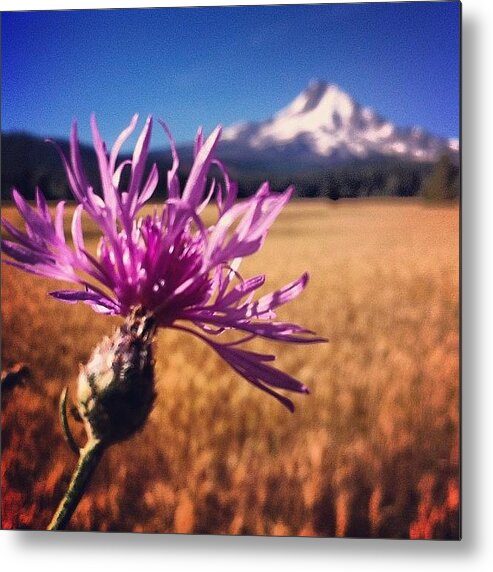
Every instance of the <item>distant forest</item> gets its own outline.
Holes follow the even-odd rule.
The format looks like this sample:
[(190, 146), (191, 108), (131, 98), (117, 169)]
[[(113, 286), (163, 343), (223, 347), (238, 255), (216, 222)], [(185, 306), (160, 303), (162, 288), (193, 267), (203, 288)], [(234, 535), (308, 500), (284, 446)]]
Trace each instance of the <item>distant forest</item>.
[[(278, 167), (271, 170), (251, 164), (243, 164), (227, 160), (227, 166), (232, 178), (238, 181), (240, 196), (245, 197), (254, 193), (263, 181), (269, 180), (274, 190), (282, 190), (292, 183), (296, 188), (296, 196), (311, 198), (325, 197), (331, 199), (385, 196), (400, 197), (422, 196), (431, 200), (456, 199), (460, 192), (460, 178), (459, 167), (445, 154), (436, 164), (406, 162), (387, 158), (351, 162), (324, 169), (290, 170), (288, 164), (283, 170)], [(10, 200), (12, 187), (16, 188), (27, 198), (33, 199), (36, 186), (41, 188), (47, 198), (53, 200), (71, 197), (60, 158), (52, 145), (34, 136), (24, 133), (2, 134), (1, 163), (1, 196), (3, 200)], [(97, 160), (92, 147), (82, 145), (81, 152), (88, 178), (99, 193)], [(172, 166), (169, 150), (149, 153), (148, 169), (156, 161), (160, 174), (160, 181), (166, 181), (165, 173)], [(186, 179), (191, 163), (191, 150), (184, 147), (179, 155), (183, 158), (179, 175), (183, 184)], [(165, 198), (165, 185), (160, 184), (154, 198)], [(128, 181), (128, 168), (122, 177), (122, 184), (126, 185)], [(68, 143), (60, 141), (61, 148), (68, 154)]]

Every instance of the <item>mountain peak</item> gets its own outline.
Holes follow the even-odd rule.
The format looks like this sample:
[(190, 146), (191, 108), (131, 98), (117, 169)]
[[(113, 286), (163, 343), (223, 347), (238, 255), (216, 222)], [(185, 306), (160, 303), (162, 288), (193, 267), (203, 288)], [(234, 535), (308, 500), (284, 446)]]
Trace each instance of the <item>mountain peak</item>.
[(344, 118), (347, 120), (353, 115), (356, 105), (353, 99), (337, 85), (328, 83), (321, 80), (312, 80), (308, 86), (286, 107), (276, 114), (275, 118), (283, 118), (303, 115), (305, 119), (316, 114), (322, 115), (326, 118), (335, 117), (335, 123), (340, 124), (339, 119)]
[(312, 80), (308, 86), (308, 87), (303, 90), (299, 96), (305, 100), (305, 104), (302, 112), (308, 111), (316, 107), (327, 91), (330, 87), (328, 83), (321, 80)]
[(323, 93), (325, 91), (332, 85), (327, 82), (323, 80), (317, 79), (312, 79), (309, 83), (307, 87), (303, 91), (304, 93), (309, 94)]
[(311, 79), (307, 87), (301, 92), (311, 95), (322, 94), (328, 91), (336, 92), (341, 93), (346, 93), (338, 85), (334, 83), (330, 83), (324, 80), (318, 79)]

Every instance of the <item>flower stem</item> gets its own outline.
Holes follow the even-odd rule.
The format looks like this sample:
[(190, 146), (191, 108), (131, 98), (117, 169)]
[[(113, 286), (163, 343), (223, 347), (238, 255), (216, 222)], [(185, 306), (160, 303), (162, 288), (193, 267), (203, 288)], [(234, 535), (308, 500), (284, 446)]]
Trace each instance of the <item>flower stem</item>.
[(66, 526), (79, 503), (92, 474), (97, 466), (101, 458), (104, 451), (104, 443), (100, 440), (93, 438), (87, 442), (85, 447), (81, 449), (78, 463), (71, 480), (68, 488), (61, 502), (48, 527), (48, 530), (63, 530)]

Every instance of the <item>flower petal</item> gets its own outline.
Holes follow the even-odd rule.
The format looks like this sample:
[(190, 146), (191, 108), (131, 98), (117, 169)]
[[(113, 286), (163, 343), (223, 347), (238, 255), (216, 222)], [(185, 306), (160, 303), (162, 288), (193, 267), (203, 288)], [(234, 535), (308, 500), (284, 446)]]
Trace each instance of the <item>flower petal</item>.
[(100, 135), (97, 124), (95, 114), (92, 114), (90, 120), (94, 146), (98, 162), (103, 193), (105, 206), (108, 208), (114, 220), (116, 212), (116, 208), (118, 200), (114, 189), (107, 155), (106, 146)]
[(111, 299), (98, 293), (89, 291), (65, 290), (53, 291), (48, 294), (59, 300), (69, 303), (85, 302), (91, 305), (96, 305), (101, 306), (116, 313), (118, 310), (118, 305)]
[(206, 180), (206, 176), (213, 158), (213, 154), (218, 143), (222, 128), (219, 125), (212, 133), (207, 140), (202, 146), (195, 159), (184, 189), (182, 199), (195, 209), (200, 203), (203, 197)]
[(39, 187), (36, 187), (35, 194), (37, 207), (39, 212), (41, 216), (47, 224), (51, 225), (51, 215), (47, 205), (47, 203), (43, 194)]
[(139, 118), (139, 114), (134, 114), (128, 127), (123, 130), (116, 140), (111, 151), (109, 163), (109, 168), (112, 175), (115, 171), (116, 161), (121, 148), (123, 144), (134, 131)]
[(127, 204), (128, 208), (128, 214), (132, 217), (135, 213), (138, 201), (139, 191), (145, 168), (152, 129), (152, 117), (149, 116), (139, 137), (133, 154), (132, 161), (131, 179), (129, 184)]
[(249, 294), (253, 292), (262, 286), (265, 282), (265, 275), (259, 275), (244, 281), (235, 287), (223, 297), (220, 301), (220, 307), (226, 307), (237, 302)]
[(16, 189), (13, 189), (12, 196), (15, 204), (22, 216), (26, 224), (27, 229), (38, 238), (45, 240), (49, 240), (52, 234), (50, 230), (50, 226), (46, 222), (40, 215), (33, 210)]
[(166, 123), (159, 119), (159, 122), (166, 134), (169, 140), (173, 160), (172, 167), (170, 171), (168, 171), (167, 181), (168, 187), (168, 197), (174, 199), (180, 199), (180, 186), (177, 174), (179, 166), (179, 159), (174, 139)]
[(39, 251), (17, 243), (3, 239), (1, 245), (3, 252), (17, 261), (22, 263), (35, 265), (39, 263), (54, 262), (54, 259), (49, 257), (48, 253)]
[(70, 136), (70, 149), (71, 163), (74, 177), (77, 182), (77, 187), (82, 190), (86, 189), (90, 186), (86, 177), (81, 156), (77, 128), (77, 123), (75, 120), (72, 125)]
[(211, 347), (238, 373), (248, 381), (260, 389), (268, 393), (277, 399), (292, 412), (294, 411), (294, 405), (289, 399), (267, 387), (269, 385), (276, 388), (301, 393), (309, 393), (308, 388), (297, 380), (289, 375), (263, 363), (266, 361), (272, 361), (273, 356), (260, 354), (241, 349), (227, 344), (221, 344), (214, 341), (202, 334), (189, 328), (175, 325), (173, 328), (187, 332), (197, 337), (206, 343)]
[(156, 163), (154, 163), (149, 174), (145, 184), (138, 198), (137, 209), (140, 209), (152, 196), (157, 186), (158, 182), (159, 175)]

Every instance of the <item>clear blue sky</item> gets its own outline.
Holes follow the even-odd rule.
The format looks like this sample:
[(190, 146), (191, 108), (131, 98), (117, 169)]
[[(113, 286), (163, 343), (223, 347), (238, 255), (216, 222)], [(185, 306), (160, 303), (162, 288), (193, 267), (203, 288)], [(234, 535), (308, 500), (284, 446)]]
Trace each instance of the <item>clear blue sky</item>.
[[(441, 136), (456, 137), (459, 132), (459, 2), (405, 2), (399, 3), (146, 9), (2, 13), (2, 131), (25, 130), (44, 136), (67, 137), (72, 119), (77, 117), (82, 140), (90, 141), (89, 114), (95, 110), (104, 138), (111, 144), (120, 130), (127, 125), (133, 113), (152, 114), (167, 121), (179, 143), (192, 139), (199, 124), (209, 130), (219, 123), (226, 125), (242, 120), (264, 120), (291, 101), (314, 78), (337, 84), (362, 104), (370, 106), (399, 125), (418, 125)], [(155, 137), (156, 146), (165, 146), (165, 138)]]

